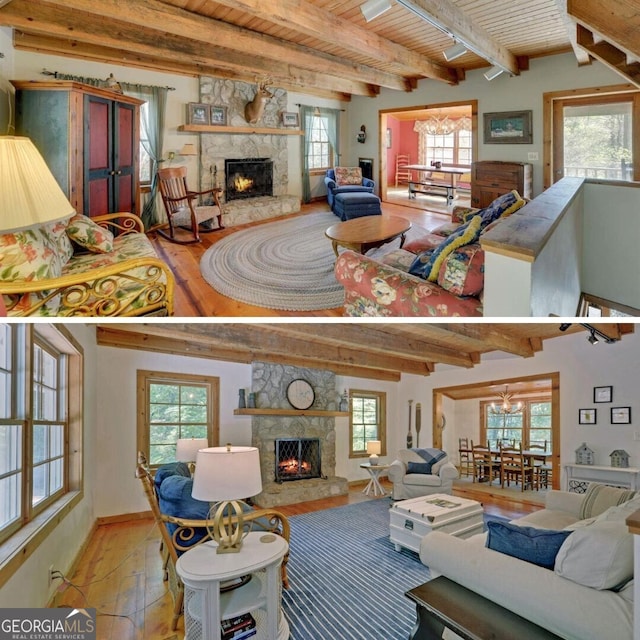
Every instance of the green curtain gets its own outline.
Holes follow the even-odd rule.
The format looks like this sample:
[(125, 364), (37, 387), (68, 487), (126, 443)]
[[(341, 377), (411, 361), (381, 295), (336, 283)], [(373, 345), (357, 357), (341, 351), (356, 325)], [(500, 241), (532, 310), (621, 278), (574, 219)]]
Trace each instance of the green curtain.
[(327, 127), (327, 133), (333, 153), (334, 161), (334, 165), (338, 165), (340, 157), (339, 141), (340, 139), (340, 109), (314, 107), (306, 105), (300, 105), (300, 115), (302, 124), (303, 134), (301, 142), (302, 186), (302, 201), (307, 204), (311, 199), (311, 192), (308, 159), (311, 142), (311, 133), (314, 116), (320, 115), (324, 117)]

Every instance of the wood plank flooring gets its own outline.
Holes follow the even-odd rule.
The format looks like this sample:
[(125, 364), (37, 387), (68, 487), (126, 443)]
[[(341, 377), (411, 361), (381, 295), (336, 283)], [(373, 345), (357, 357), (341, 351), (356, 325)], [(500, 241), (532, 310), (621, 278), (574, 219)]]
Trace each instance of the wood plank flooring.
[[(182, 617), (176, 631), (171, 631), (171, 622), (173, 602), (162, 579), (162, 565), (159, 550), (159, 534), (152, 519), (142, 519), (99, 526), (78, 563), (77, 570), (68, 578), (73, 585), (56, 594), (52, 606), (97, 608), (98, 612), (97, 636), (99, 640), (176, 640), (184, 635)], [(372, 498), (361, 493), (366, 481), (352, 484), (348, 495), (280, 507), (281, 511), (288, 516), (374, 499), (388, 500), (388, 497)], [(477, 499), (481, 500), (487, 513), (514, 518), (539, 508), (532, 505), (520, 505), (516, 502), (496, 496), (479, 495)], [(474, 499), (473, 494), (468, 492), (464, 496)], [(382, 486), (390, 487), (386, 480)]]
[[(201, 234), (202, 242), (197, 244), (183, 245), (172, 243), (151, 231), (149, 236), (159, 256), (168, 263), (176, 279), (175, 307), (174, 316), (180, 317), (341, 317), (342, 307), (309, 312), (273, 310), (241, 303), (218, 293), (202, 278), (199, 267), (201, 258), (208, 248), (221, 239), (242, 229), (275, 221), (273, 219), (261, 222), (235, 226), (216, 232)], [(432, 229), (448, 221), (450, 216), (440, 213), (431, 212), (390, 203), (383, 203), (382, 210), (384, 215), (396, 215), (404, 217), (413, 223), (426, 229)], [(325, 200), (302, 206), (301, 212), (285, 217), (289, 218), (329, 209)]]

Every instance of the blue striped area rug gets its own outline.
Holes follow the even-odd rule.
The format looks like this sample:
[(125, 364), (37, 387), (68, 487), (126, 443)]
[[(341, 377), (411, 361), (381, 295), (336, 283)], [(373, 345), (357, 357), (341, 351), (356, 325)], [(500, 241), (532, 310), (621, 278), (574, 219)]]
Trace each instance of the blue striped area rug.
[(288, 564), (289, 590), (283, 590), (283, 609), (291, 630), (290, 640), (407, 640), (415, 621), (415, 605), (404, 596), (406, 591), (427, 581), (430, 576), (428, 568), (421, 563), (417, 554), (407, 550), (396, 552), (389, 538), (389, 499), (381, 499), (290, 517), (290, 559)]

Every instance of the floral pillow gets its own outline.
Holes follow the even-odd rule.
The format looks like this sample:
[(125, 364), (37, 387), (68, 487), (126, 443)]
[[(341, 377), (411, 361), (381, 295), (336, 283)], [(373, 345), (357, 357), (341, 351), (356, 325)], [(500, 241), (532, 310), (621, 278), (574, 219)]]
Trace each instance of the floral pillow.
[(0, 235), (0, 280), (9, 282), (20, 281), (32, 281), (58, 277), (61, 275), (62, 266), (59, 259), (55, 242), (39, 227), (19, 232)]
[(67, 234), (70, 239), (82, 247), (94, 253), (109, 253), (113, 251), (113, 235), (111, 232), (97, 224), (88, 217), (79, 213), (71, 219), (67, 228)]
[(360, 167), (336, 167), (334, 171), (336, 179), (336, 183), (338, 186), (353, 185), (362, 185), (362, 171)]

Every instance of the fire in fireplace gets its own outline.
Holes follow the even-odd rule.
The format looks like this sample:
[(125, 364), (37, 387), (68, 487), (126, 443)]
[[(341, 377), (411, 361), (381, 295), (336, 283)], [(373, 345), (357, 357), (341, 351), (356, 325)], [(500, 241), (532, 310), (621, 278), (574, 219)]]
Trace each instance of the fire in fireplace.
[(275, 442), (275, 453), (276, 457), (275, 474), (275, 482), (315, 478), (321, 477), (320, 439), (316, 438), (277, 438)]
[(226, 201), (239, 199), (273, 195), (273, 161), (268, 158), (246, 158), (242, 159), (225, 159), (226, 193)]

